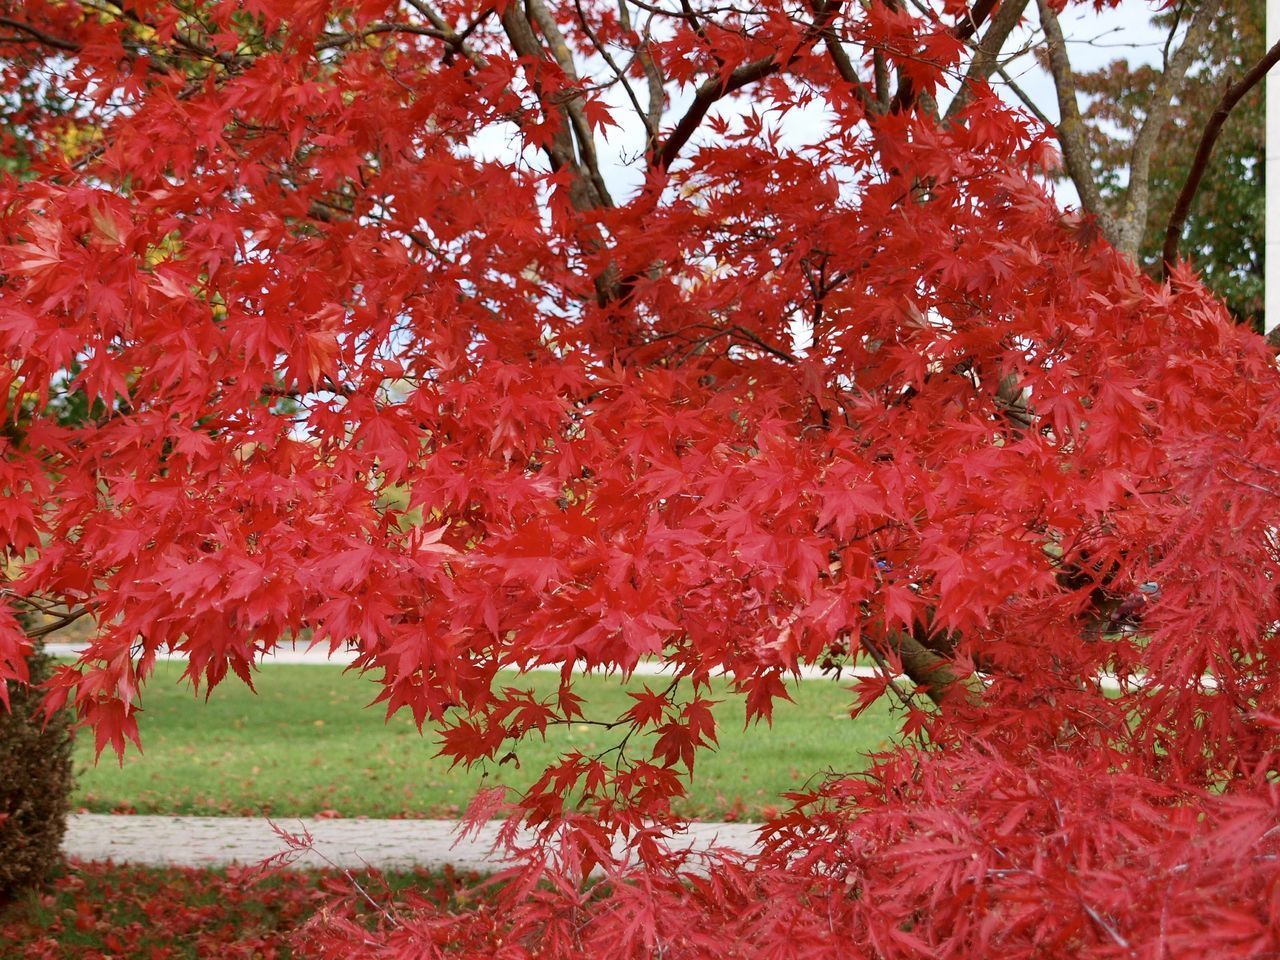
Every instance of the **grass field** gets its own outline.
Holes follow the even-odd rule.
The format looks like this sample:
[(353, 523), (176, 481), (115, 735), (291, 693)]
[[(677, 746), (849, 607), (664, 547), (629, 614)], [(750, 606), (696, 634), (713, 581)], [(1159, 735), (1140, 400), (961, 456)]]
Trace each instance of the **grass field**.
[[(120, 767), (109, 752), (94, 766), (91, 736), (80, 736), (76, 748), (78, 783), (74, 806), (94, 812), (291, 816), (448, 817), (457, 815), (478, 787), (501, 783), (520, 788), (531, 783), (549, 760), (568, 748), (596, 752), (615, 743), (593, 727), (577, 725), (549, 730), (545, 744), (534, 737), (517, 748), (519, 763), (450, 770), (428, 728), (420, 736), (409, 717), (398, 715), (384, 724), (382, 706), (364, 708), (378, 690), (372, 682), (327, 665), (270, 665), (256, 676), (257, 696), (231, 677), (205, 703), (178, 681), (181, 664), (161, 662), (144, 693), (140, 720), (144, 754), (130, 753)], [(758, 819), (767, 807), (780, 805), (779, 794), (796, 789), (817, 773), (860, 769), (865, 752), (880, 748), (898, 727), (886, 703), (850, 721), (848, 685), (810, 679), (790, 687), (796, 704), (777, 703), (772, 729), (762, 724), (744, 730), (741, 699), (717, 689), (720, 750), (700, 756), (689, 799), (682, 812), (705, 819)], [(625, 687), (616, 678), (580, 678), (576, 691), (587, 698), (586, 716), (613, 719), (633, 703), (624, 691), (641, 687), (642, 678)], [(548, 692), (555, 687), (555, 675), (538, 673), (510, 681)]]

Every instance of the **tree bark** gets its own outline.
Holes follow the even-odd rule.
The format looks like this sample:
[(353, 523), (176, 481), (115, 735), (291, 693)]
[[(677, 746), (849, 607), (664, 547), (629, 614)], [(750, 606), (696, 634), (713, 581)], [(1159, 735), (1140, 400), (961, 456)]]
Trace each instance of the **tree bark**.
[(1204, 43), (1220, 5), (1220, 0), (1207, 0), (1197, 7), (1181, 44), (1166, 61), (1158, 83), (1151, 94), (1146, 115), (1134, 138), (1129, 157), (1129, 182), (1119, 211), (1108, 211), (1093, 173), (1093, 158), (1078, 105), (1076, 81), (1059, 21), (1048, 0), (1036, 0), (1047, 41), (1050, 71), (1054, 82), (1060, 113), (1057, 127), (1065, 166), (1086, 211), (1094, 215), (1104, 235), (1113, 246), (1136, 261), (1146, 230), (1150, 201), (1150, 179), (1151, 163), (1173, 100), (1183, 88), (1188, 70)]

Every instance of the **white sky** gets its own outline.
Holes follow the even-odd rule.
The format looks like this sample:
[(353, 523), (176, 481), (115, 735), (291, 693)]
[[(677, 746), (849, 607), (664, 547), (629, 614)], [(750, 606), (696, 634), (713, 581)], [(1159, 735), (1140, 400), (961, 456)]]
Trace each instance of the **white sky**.
[[(1165, 39), (1164, 32), (1151, 26), (1150, 17), (1155, 5), (1136, 0), (1125, 0), (1116, 8), (1095, 12), (1089, 3), (1070, 6), (1060, 17), (1073, 65), (1079, 72), (1091, 71), (1120, 58), (1135, 63), (1158, 63)], [(1010, 74), (1050, 117), (1056, 119), (1056, 98), (1048, 75), (1034, 66), (1029, 55), (1008, 66)], [(1015, 35), (1007, 46), (1010, 51), (1027, 38), (1029, 31), (1024, 28), (1020, 37)], [(1030, 27), (1038, 31), (1038, 20), (1032, 11)]]

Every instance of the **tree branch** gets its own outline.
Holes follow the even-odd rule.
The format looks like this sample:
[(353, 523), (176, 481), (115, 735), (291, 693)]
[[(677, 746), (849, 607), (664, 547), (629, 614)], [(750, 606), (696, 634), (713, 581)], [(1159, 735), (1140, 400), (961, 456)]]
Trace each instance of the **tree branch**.
[(1227, 119), (1239, 101), (1253, 89), (1280, 60), (1280, 42), (1277, 42), (1239, 81), (1229, 86), (1222, 96), (1204, 129), (1190, 168), (1176, 201), (1167, 226), (1162, 253), (1163, 275), (1166, 279), (1177, 256), (1181, 234), (1207, 168), (1214, 146)]
[(777, 58), (770, 56), (736, 68), (726, 77), (707, 80), (698, 88), (693, 101), (655, 156), (652, 164), (659, 169), (667, 169), (698, 128), (712, 105), (719, 100), (737, 90), (779, 71), (783, 65)]
[(27, 638), (36, 639), (57, 631), (81, 618), (90, 612), (88, 608), (82, 607), (68, 613), (49, 623), (34, 629), (25, 631)]
[(982, 683), (978, 675), (959, 676), (947, 658), (927, 648), (906, 631), (894, 631), (888, 638), (905, 674), (915, 683), (923, 689), (927, 696), (940, 706), (966, 702), (972, 705), (980, 704), (982, 697)]
[[(581, 104), (581, 93), (575, 93), (563, 100), (560, 106), (562, 114), (568, 119), (578, 145), (578, 156), (580, 163), (576, 164), (580, 176), (583, 169), (594, 187), (596, 195), (596, 205), (613, 206), (613, 202), (600, 172), (596, 145)], [(541, 31), (555, 61), (567, 78), (576, 85), (579, 79), (572, 53), (554, 18), (541, 0), (526, 0), (527, 8), (532, 19)]]
[[(932, 96), (917, 90), (909, 77), (899, 68), (898, 75), (898, 87), (888, 108), (889, 112), (899, 113), (919, 104), (938, 121), (937, 106)], [(962, 42), (967, 42), (977, 33), (990, 15), (998, 0), (978, 0), (964, 18), (949, 29), (953, 36)], [(936, 23), (940, 22), (937, 14), (917, 2), (916, 6)], [(896, 0), (890, 0), (891, 6), (896, 6)]]
[[(636, 57), (645, 75), (648, 91), (648, 109), (645, 117), (647, 128), (653, 132), (647, 149), (651, 150), (656, 146), (661, 118), (666, 101), (666, 90), (661, 69), (653, 58), (649, 48), (650, 40), (649, 28), (652, 22), (652, 13), (646, 25)], [(627, 6), (628, 0), (618, 0), (620, 26), (629, 31), (633, 29), (629, 10)]]
[[(817, 0), (810, 5), (817, 19), (822, 22), (821, 35), (829, 55), (839, 74), (853, 89), (864, 109), (869, 113), (883, 113), (887, 102), (887, 93), (883, 101), (880, 96), (880, 87), (874, 96), (858, 75), (835, 29), (834, 16), (840, 6), (840, 0)], [(884, 66), (883, 55), (877, 50), (878, 64), (880, 68)]]
[(1206, 0), (1195, 11), (1181, 46), (1173, 53), (1151, 97), (1147, 114), (1134, 140), (1130, 153), (1129, 180), (1122, 212), (1119, 218), (1118, 235), (1112, 241), (1121, 252), (1136, 260), (1145, 229), (1149, 204), (1151, 160), (1160, 137), (1173, 99), (1182, 88), (1187, 70), (1206, 41), (1210, 26), (1220, 6), (1220, 0)]
[(892, 101), (892, 95), (890, 75), (888, 65), (882, 49), (877, 48), (873, 52), (873, 72), (875, 88), (875, 98), (880, 112), (886, 112)]
[(428, 20), (440, 33), (446, 44), (451, 50), (459, 52), (478, 68), (487, 66), (488, 61), (482, 54), (472, 48), (466, 43), (466, 39), (472, 30), (493, 13), (495, 8), (487, 7), (480, 11), (471, 25), (459, 34), (443, 16), (424, 0), (404, 0), (414, 9)]
[[(501, 22), (512, 48), (518, 56), (537, 62), (545, 59), (545, 53), (525, 16), (520, 4), (511, 1), (504, 8), (501, 15)], [(553, 132), (544, 148), (554, 170), (576, 165), (571, 135), (566, 123)], [(529, 81), (540, 101), (545, 103), (546, 99), (537, 75), (529, 76)]]
[[(651, 148), (658, 135), (657, 126), (651, 121), (648, 113), (641, 106), (637, 95), (625, 73), (591, 26), (585, 11), (580, 0), (573, 0), (579, 24), (587, 38), (608, 66), (624, 90), (637, 116), (645, 127), (647, 148)], [(619, 4), (620, 22), (626, 30), (630, 30), (630, 20), (623, 1)], [(635, 56), (640, 56), (644, 41)]]
[(1085, 129), (1078, 105), (1076, 83), (1061, 27), (1056, 14), (1047, 0), (1037, 0), (1037, 6), (1046, 38), (1050, 71), (1053, 80), (1059, 108), (1059, 120), (1055, 128), (1058, 134), (1068, 175), (1075, 186), (1085, 210), (1096, 216), (1103, 233), (1112, 244), (1116, 242), (1116, 223), (1106, 211), (1092, 169), (1092, 154), (1085, 135)]
[(828, 31), (840, 3), (821, 1), (814, 4), (815, 18), (797, 48), (783, 60), (774, 54), (740, 66), (726, 76), (708, 79), (698, 88), (693, 101), (652, 161), (653, 167), (666, 170), (676, 158), (680, 151), (696, 131), (712, 105), (724, 97), (759, 80), (785, 69), (799, 58), (800, 51)]
[(975, 83), (987, 81), (999, 67), (999, 57), (1009, 36), (1019, 23), (1030, 0), (1004, 0), (991, 23), (989, 28), (978, 44), (963, 82), (949, 106), (943, 119), (944, 124), (949, 123), (965, 108), (972, 99)]
[(444, 33), (437, 28), (419, 24), (392, 22), (380, 22), (369, 25), (362, 30), (350, 33), (333, 34), (316, 44), (317, 50), (343, 46), (370, 37), (383, 34), (406, 34), (426, 36), (442, 40), (448, 39)]
[(954, 30), (955, 37), (962, 41), (973, 38), (989, 16), (996, 4), (996, 0), (978, 0), (963, 20), (959, 22)]
[(1004, 66), (997, 66), (996, 72), (1005, 84), (1014, 94), (1026, 109), (1046, 127), (1051, 128), (1055, 126), (1048, 117), (1012, 77)]
[(8, 27), (28, 36), (44, 45), (67, 52), (77, 52), (81, 49), (80, 44), (48, 33), (30, 24), (7, 17), (0, 16), (0, 26)]

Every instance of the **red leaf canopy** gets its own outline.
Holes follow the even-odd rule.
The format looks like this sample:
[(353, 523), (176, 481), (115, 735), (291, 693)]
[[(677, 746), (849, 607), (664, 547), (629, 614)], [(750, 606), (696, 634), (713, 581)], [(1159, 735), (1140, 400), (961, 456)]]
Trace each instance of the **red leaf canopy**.
[[(673, 672), (609, 725), (619, 744), (606, 758), (567, 754), (507, 810), (545, 831), (490, 913), (421, 905), (373, 938), (335, 922), (327, 941), (335, 955), (606, 956), (1075, 957), (1262, 956), (1280, 949), (1276, 536), (1280, 467), (1276, 360), (1183, 270), (1157, 287), (1046, 194), (1035, 175), (1055, 160), (1050, 135), (984, 91), (947, 126), (932, 111), (992, 3), (927, 16), (897, 4), (761, 3), (745, 9), (623, 3), (153, 0), (123, 5), (0, 1), (10, 174), (0, 183), (0, 484), (8, 609), (0, 610), (0, 677), (22, 681), (27, 640), (12, 612), (38, 606), (91, 618), (90, 648), (50, 686), (49, 710), (69, 702), (105, 745), (136, 739), (139, 694), (160, 650), (185, 651), (193, 683), (212, 687), (295, 635), (354, 648), (388, 706), (440, 725), (444, 752), (465, 764), (501, 757), (517, 739), (581, 717), (571, 668), (626, 671), (655, 656)], [(768, 826), (760, 855), (695, 862), (662, 842), (698, 754), (716, 744), (706, 687), (719, 671), (747, 695), (748, 718), (769, 717), (798, 665), (843, 663), (863, 652), (886, 670), (856, 698), (906, 696), (911, 737), (857, 778), (831, 777)], [(563, 664), (560, 693), (542, 700), (497, 672)], [(598, 864), (614, 882), (581, 885)]]

